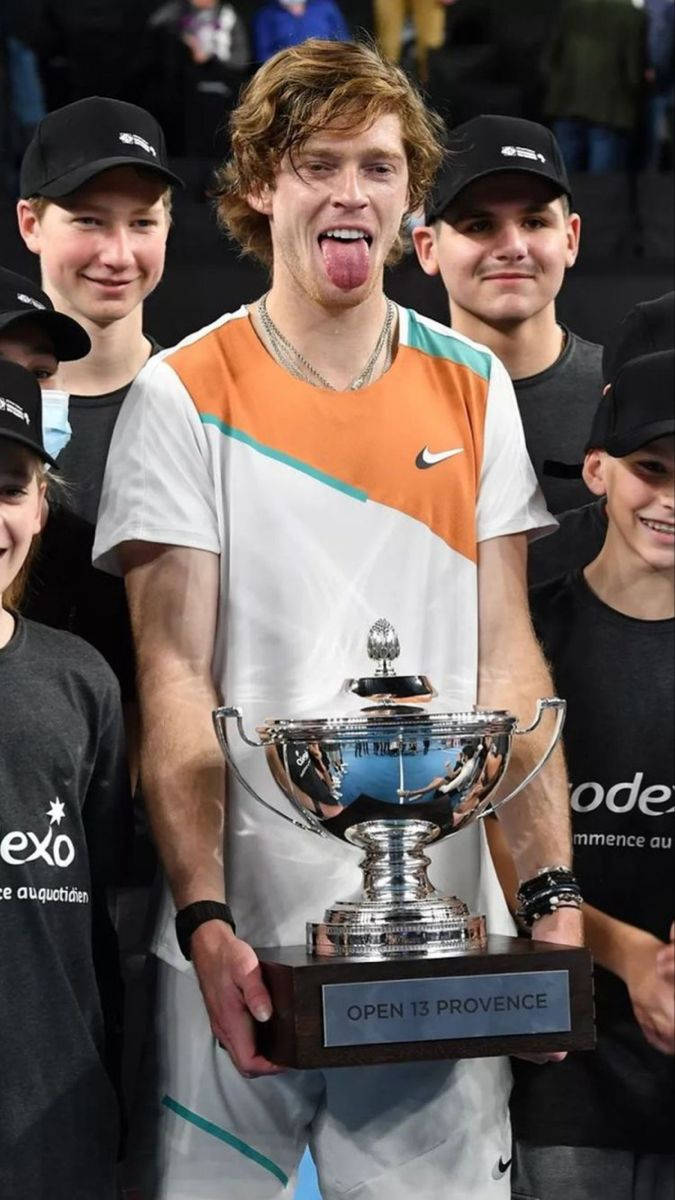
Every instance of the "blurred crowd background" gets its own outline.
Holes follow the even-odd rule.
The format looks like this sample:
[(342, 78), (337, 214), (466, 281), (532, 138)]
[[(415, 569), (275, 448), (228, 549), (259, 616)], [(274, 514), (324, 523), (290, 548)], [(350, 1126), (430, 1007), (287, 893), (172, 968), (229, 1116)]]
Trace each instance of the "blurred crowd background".
[[(259, 269), (238, 259), (223, 243), (206, 204), (213, 165), (227, 153), (227, 117), (241, 86), (266, 57), (309, 36), (341, 38), (367, 35), (422, 83), (430, 103), (450, 128), (482, 112), (504, 113), (545, 122), (555, 130), (574, 181), (575, 202), (585, 220), (581, 262), (562, 300), (574, 306), (576, 328), (598, 342), (631, 302), (671, 287), (674, 46), (674, 0), (234, 0), (2, 0), (0, 7), (0, 261), (29, 275), (35, 267), (17, 239), (11, 209), (16, 195), (18, 163), (34, 128), (43, 113), (86, 95), (109, 95), (137, 103), (153, 111), (166, 131), (169, 152), (189, 186), (178, 202), (172, 249), (175, 267), (147, 306), (154, 331), (166, 345), (222, 310), (223, 270), (234, 302), (251, 299), (262, 288)], [(410, 259), (394, 271), (389, 293), (445, 321), (448, 308), (438, 282), (424, 278)], [(607, 276), (613, 272), (625, 279), (615, 313)], [(605, 278), (595, 286), (580, 286), (584, 271)]]

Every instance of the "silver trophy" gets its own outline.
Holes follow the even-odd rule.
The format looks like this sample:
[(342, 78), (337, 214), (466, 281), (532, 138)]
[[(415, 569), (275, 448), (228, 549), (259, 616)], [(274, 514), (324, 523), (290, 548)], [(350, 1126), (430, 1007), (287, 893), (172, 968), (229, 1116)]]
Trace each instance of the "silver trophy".
[[(509, 712), (476, 708), (463, 712), (449, 711), (425, 675), (398, 675), (393, 665), (400, 652), (398, 636), (390, 623), (379, 619), (369, 631), (367, 642), (372, 674), (345, 681), (328, 715), (269, 719), (257, 728), (258, 741), (245, 731), (242, 711), (238, 707), (220, 706), (213, 715), (217, 736), (230, 769), (243, 788), (262, 805), (305, 831), (345, 841), (362, 849), (363, 894), (356, 902), (338, 902), (326, 911), (323, 921), (307, 924), (307, 951), (313, 955), (383, 959), (398, 955), (448, 955), (484, 950), (487, 944), (485, 917), (471, 914), (462, 899), (441, 895), (428, 880), (426, 847), (456, 833), (512, 799), (532, 781), (550, 757), (559, 738), (565, 715), (565, 701), (557, 698), (539, 699), (533, 722), (523, 729)], [(532, 733), (548, 708), (556, 713), (549, 746), (537, 764), (508, 795), (492, 805), (490, 798), (507, 769), (513, 737)], [(271, 776), (292, 807), (288, 813), (273, 807), (252, 788), (239, 770), (228, 740), (228, 725), (235, 721), (241, 741), (264, 751)]]

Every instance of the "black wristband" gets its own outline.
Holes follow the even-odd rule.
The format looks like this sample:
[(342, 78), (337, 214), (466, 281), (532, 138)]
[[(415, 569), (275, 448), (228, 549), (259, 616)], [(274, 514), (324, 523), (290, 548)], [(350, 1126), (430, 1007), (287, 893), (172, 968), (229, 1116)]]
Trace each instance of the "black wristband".
[(175, 922), (176, 933), (179, 947), (186, 960), (191, 961), (190, 943), (192, 935), (200, 925), (210, 920), (217, 919), (226, 922), (236, 932), (235, 923), (230, 909), (227, 903), (208, 900), (192, 902), (176, 913)]

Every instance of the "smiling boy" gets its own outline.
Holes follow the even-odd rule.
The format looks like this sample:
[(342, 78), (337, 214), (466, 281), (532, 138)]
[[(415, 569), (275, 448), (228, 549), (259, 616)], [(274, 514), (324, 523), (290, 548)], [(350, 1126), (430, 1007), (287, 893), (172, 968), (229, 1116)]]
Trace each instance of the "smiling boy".
[[(136, 640), (145, 735), (142, 763), (144, 787), (173, 899), (164, 908), (155, 939), (161, 991), (156, 1033), (160, 1068), (140, 1117), (150, 1130), (151, 1153), (137, 1164), (149, 1195), (272, 1199), (282, 1196), (309, 1139), (326, 1198), (437, 1196), (506, 1198), (508, 1189), (507, 1065), (500, 1059), (283, 1074), (255, 1048), (255, 1022), (268, 1019), (272, 1009), (252, 945), (298, 944), (306, 920), (358, 886), (358, 866), (350, 848), (303, 837), (262, 815), (233, 778), (227, 781), (227, 837), (223, 839), (225, 776), (210, 717), (219, 695), (245, 700), (250, 719), (307, 706), (333, 691), (344, 672), (361, 669), (367, 628), (383, 612), (396, 625), (411, 670), (424, 663), (457, 708), (480, 702), (526, 714), (552, 686), (529, 626), (524, 578), (526, 537), (551, 524), (527, 456), (513, 392), (505, 371), (491, 353), (391, 302), (383, 292), (383, 268), (399, 254), (404, 221), (423, 201), (441, 156), (438, 125), (404, 75), (365, 45), (312, 40), (271, 58), (248, 84), (232, 122), (233, 157), (219, 174), (219, 217), (239, 245), (271, 268), (271, 290), (254, 304), (227, 314), (144, 367), (119, 417), (106, 474), (95, 549), (104, 565), (124, 570)], [(565, 774), (558, 756), (534, 803), (511, 813), (508, 834), (526, 879), (552, 860), (569, 865)], [(460, 846), (435, 855), (435, 880), (490, 911), (496, 894), (476, 825)], [(579, 911), (551, 908), (539, 924), (544, 939), (575, 942), (580, 936)], [(249, 753), (243, 769), (269, 795), (265, 763)], [(491, 927), (509, 929), (501, 895)]]
[(49, 113), (40, 123), (22, 161), (18, 210), (19, 231), (29, 249), (39, 256), (43, 287), (57, 310), (71, 316), (84, 327), (92, 343), (87, 357), (61, 367), (60, 384), (70, 393), (71, 440), (58, 464), (72, 486), (71, 504), (90, 524), (95, 522), (108, 447), (119, 409), (134, 377), (158, 346), (143, 332), (143, 302), (162, 278), (170, 217), (170, 186), (180, 182), (167, 166), (163, 132), (151, 114), (132, 104), (104, 97), (89, 97)]
[[(606, 536), (602, 549), (588, 565), (531, 590), (533, 621), (553, 670), (557, 692), (567, 700), (566, 753), (570, 775), (575, 864), (583, 888), (586, 936), (595, 961), (595, 994), (598, 1043), (594, 1051), (571, 1055), (553, 1075), (516, 1061), (512, 1113), (516, 1136), (514, 1194), (546, 1200), (594, 1200), (603, 1193), (615, 1200), (662, 1200), (673, 1195), (675, 1175), (672, 1135), (675, 1113), (672, 1067), (675, 1050), (675, 1007), (672, 980), (672, 925), (675, 910), (671, 852), (675, 825), (673, 798), (673, 679), (675, 592), (675, 421), (673, 407), (675, 353), (672, 349), (630, 360), (621, 367), (600, 403), (586, 445), (583, 474), (591, 493), (606, 500)], [(491, 821), (489, 834), (506, 887), (510, 886), (499, 851), (499, 828)], [(671, 976), (663, 972), (670, 952)]]
[(560, 150), (551, 132), (540, 124), (512, 117), (482, 115), (453, 130), (448, 158), (423, 225), (413, 232), (414, 243), (421, 266), (429, 274), (440, 273), (448, 295), (452, 328), (487, 346), (503, 361), (513, 382), (524, 428), (528, 451), (551, 512), (557, 513), (591, 501), (583, 482), (549, 478), (543, 469), (546, 458), (578, 461), (602, 380), (602, 347), (583, 340), (557, 321), (555, 302), (567, 271), (575, 264), (579, 248), (581, 218), (572, 209), (570, 184)]

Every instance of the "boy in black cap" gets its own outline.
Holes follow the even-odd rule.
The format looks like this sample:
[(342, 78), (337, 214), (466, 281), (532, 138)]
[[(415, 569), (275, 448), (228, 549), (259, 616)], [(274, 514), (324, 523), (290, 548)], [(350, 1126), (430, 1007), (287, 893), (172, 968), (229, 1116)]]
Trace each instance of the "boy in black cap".
[(514, 383), (529, 453), (550, 510), (556, 513), (585, 503), (591, 498), (581, 482), (548, 478), (543, 471), (544, 460), (557, 455), (576, 460), (582, 453), (584, 436), (601, 387), (602, 347), (585, 341), (557, 322), (555, 302), (567, 269), (573, 267), (579, 249), (580, 217), (572, 211), (570, 185), (560, 150), (551, 132), (542, 125), (510, 116), (482, 115), (453, 130), (448, 159), (423, 225), (412, 234), (420, 264), (429, 275), (440, 272), (448, 294), (453, 329), (487, 346), (502, 359)]
[[(515, 1138), (515, 1194), (549, 1200), (595, 1200), (604, 1193), (614, 1200), (666, 1200), (675, 1190), (672, 1132), (675, 1122), (671, 1059), (675, 1051), (675, 1002), (672, 987), (674, 892), (671, 849), (675, 823), (672, 780), (675, 523), (674, 355), (673, 349), (628, 361), (601, 400), (587, 444), (582, 474), (590, 491), (606, 499), (607, 533), (601, 552), (588, 566), (531, 591), (534, 625), (553, 670), (557, 693), (567, 699), (566, 752), (570, 776), (575, 866), (586, 901), (584, 906), (587, 941), (596, 961), (597, 1050), (569, 1056), (552, 1075), (515, 1061), (516, 1083), (511, 1101)], [(509, 891), (509, 865), (500, 851), (498, 822), (491, 821), (488, 832), (505, 890)]]
[(74, 437), (58, 462), (74, 488), (73, 507), (94, 525), (108, 446), (121, 404), (137, 371), (158, 347), (143, 331), (143, 301), (161, 279), (170, 220), (170, 188), (181, 181), (169, 170), (162, 129), (150, 113), (134, 105), (104, 97), (89, 97), (49, 113), (39, 124), (22, 161), (18, 210), (19, 229), (28, 248), (40, 256), (43, 287), (58, 309), (82, 323), (93, 345), (87, 357), (61, 371), (62, 382), (70, 394), (70, 419)]
[(0, 694), (5, 698), (0, 725), (0, 899), (4, 918), (0, 924), (3, 985), (0, 991), (0, 1049), (3, 1101), (0, 1195), (7, 1197), (114, 1200), (118, 1123), (116, 1099), (104, 1067), (103, 1021), (94, 970), (91, 915), (121, 866), (129, 794), (119, 690), (113, 674), (95, 650), (73, 636), (27, 621), (11, 608), (11, 591), (42, 525), (46, 485), (45, 464), (55, 464), (43, 443), (40, 387), (33, 375), (15, 363), (0, 361)]
[[(604, 496), (597, 500), (558, 514), (559, 527), (552, 536), (539, 540), (531, 545), (528, 560), (528, 574), (530, 585), (544, 583), (576, 568), (584, 567), (600, 553), (607, 531)], [(631, 359), (673, 348), (675, 344), (675, 293), (671, 292), (658, 297), (641, 302), (627, 313), (603, 352), (603, 373), (606, 386), (614, 379), (622, 367)], [(580, 477), (580, 469), (554, 460), (544, 461), (544, 472), (551, 479), (554, 475), (567, 479)]]

